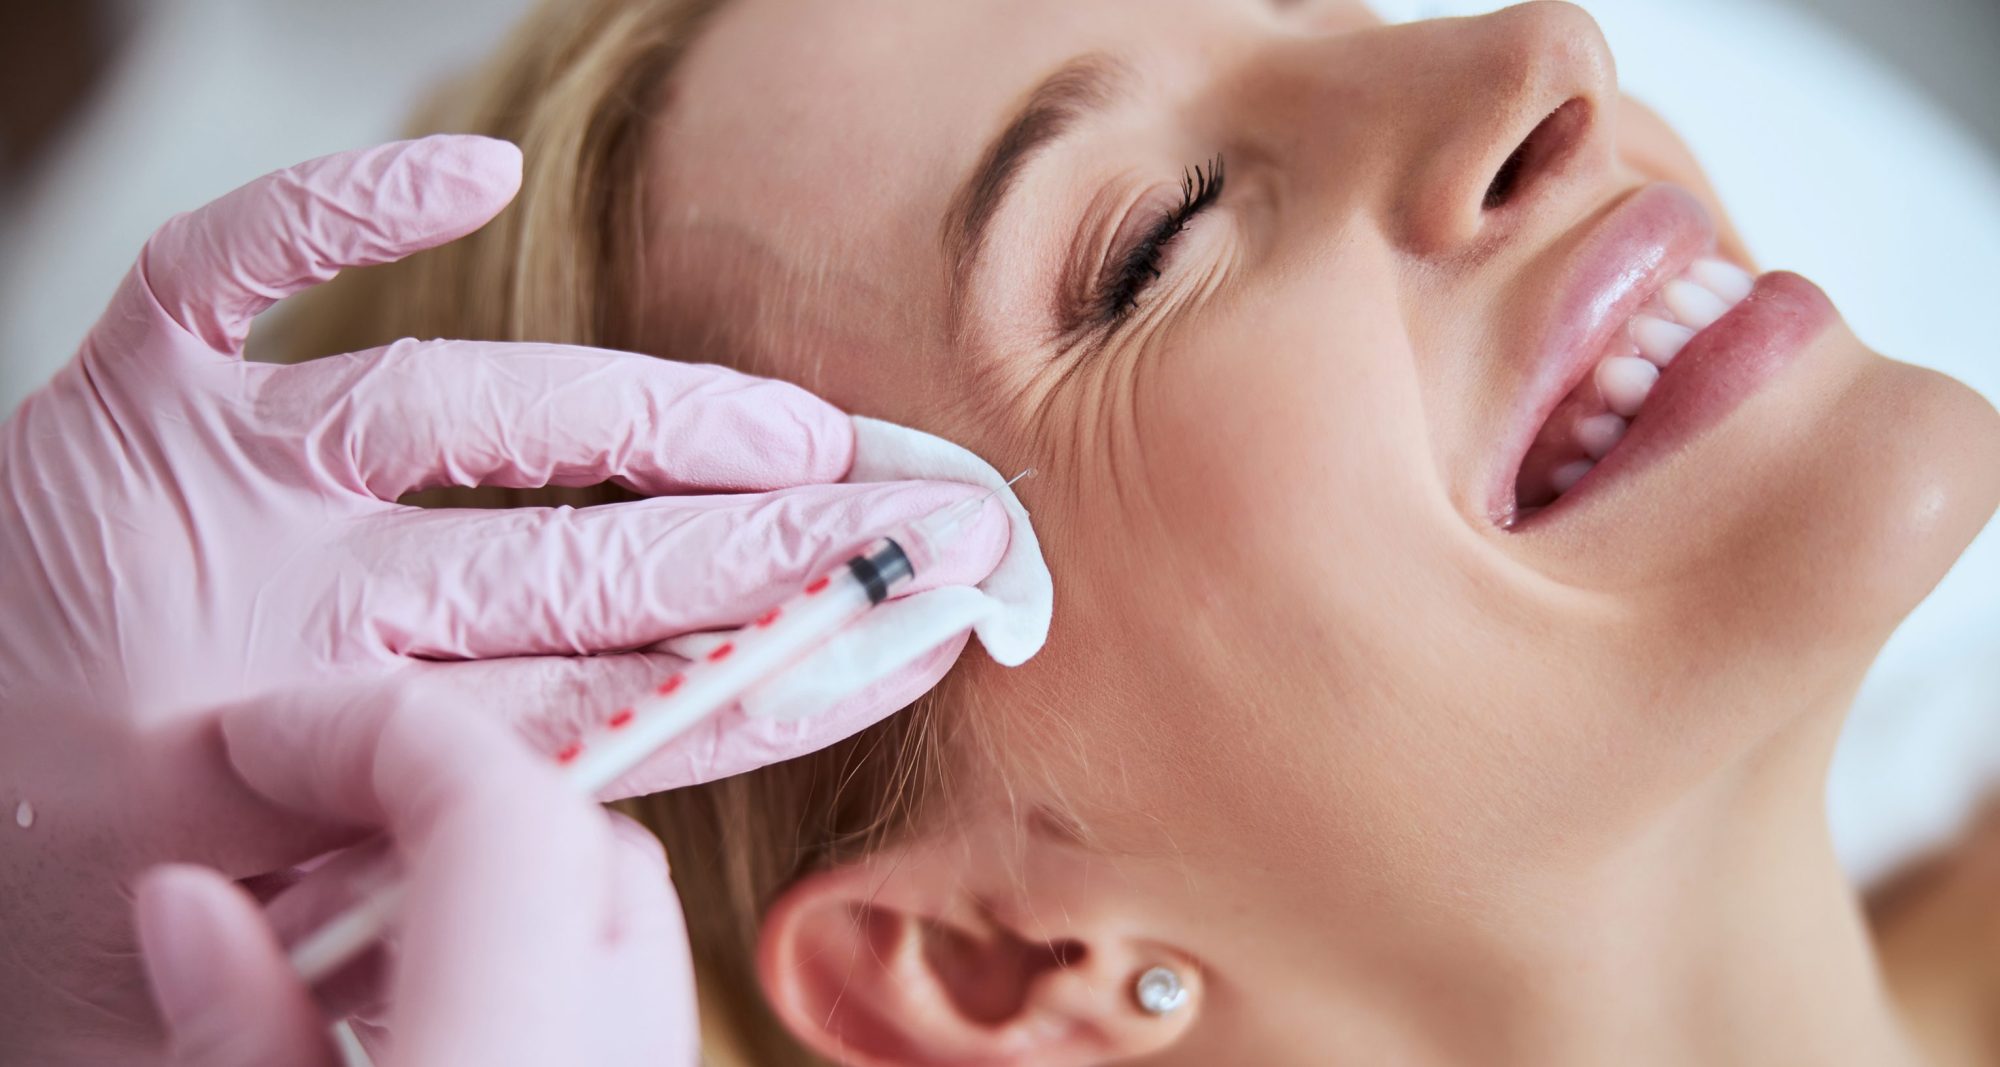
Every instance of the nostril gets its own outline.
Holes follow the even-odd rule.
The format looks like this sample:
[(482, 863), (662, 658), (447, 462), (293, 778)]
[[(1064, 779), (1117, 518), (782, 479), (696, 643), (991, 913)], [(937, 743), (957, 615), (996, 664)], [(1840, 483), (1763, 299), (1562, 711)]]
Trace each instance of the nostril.
[(1539, 176), (1549, 171), (1579, 141), (1586, 122), (1588, 105), (1583, 98), (1572, 98), (1554, 110), (1538, 123), (1503, 162), (1488, 187), (1482, 205), (1485, 210), (1493, 210), (1511, 201)]
[(1496, 173), (1483, 198), (1483, 208), (1490, 211), (1501, 206), (1512, 198), (1522, 172), (1529, 147), (1529, 140), (1524, 140), (1507, 158)]

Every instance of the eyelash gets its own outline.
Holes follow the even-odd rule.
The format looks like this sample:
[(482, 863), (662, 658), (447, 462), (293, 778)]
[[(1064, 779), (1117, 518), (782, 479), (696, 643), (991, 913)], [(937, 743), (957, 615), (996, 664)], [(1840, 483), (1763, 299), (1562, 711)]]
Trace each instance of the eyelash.
[(1219, 155), (1183, 174), (1182, 205), (1164, 216), (1152, 230), (1121, 257), (1107, 272), (1097, 302), (1099, 320), (1114, 325), (1132, 311), (1145, 291), (1161, 274), (1161, 262), (1166, 246), (1200, 213), (1215, 202), (1223, 189), (1225, 174), (1223, 158)]

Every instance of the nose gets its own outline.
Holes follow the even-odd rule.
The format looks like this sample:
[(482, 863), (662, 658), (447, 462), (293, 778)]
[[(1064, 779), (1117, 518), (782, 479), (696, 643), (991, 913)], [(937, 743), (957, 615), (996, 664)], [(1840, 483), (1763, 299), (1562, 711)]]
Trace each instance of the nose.
[(1332, 122), (1346, 132), (1329, 144), (1325, 172), (1343, 174), (1348, 195), (1359, 195), (1397, 245), (1415, 257), (1444, 258), (1463, 252), (1512, 229), (1553, 201), (1585, 200), (1603, 186), (1614, 162), (1611, 127), (1616, 95), (1615, 65), (1598, 25), (1583, 9), (1562, 2), (1535, 2), (1476, 18), (1448, 19), (1385, 27), (1340, 43), (1341, 56), (1319, 56), (1302, 75), (1336, 94), (1306, 122)]

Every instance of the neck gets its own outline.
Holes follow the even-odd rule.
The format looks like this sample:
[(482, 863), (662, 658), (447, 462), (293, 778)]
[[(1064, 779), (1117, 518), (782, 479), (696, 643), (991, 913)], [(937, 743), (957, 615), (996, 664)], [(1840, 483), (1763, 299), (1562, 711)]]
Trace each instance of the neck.
[[(1301, 1003), (1282, 1008), (1317, 1023), (1312, 1062), (1384, 1062), (1445, 1065), (1730, 1064), (1911, 1065), (1919, 1062), (1890, 1007), (1857, 898), (1836, 862), (1823, 815), (1823, 775), (1841, 716), (1818, 716), (1620, 843), (1614, 855), (1482, 882), (1473, 907), (1462, 899), (1342, 940), (1333, 957), (1343, 961), (1330, 989), (1324, 973), (1294, 986)], [(1275, 1050), (1244, 1062), (1292, 1062), (1303, 1043), (1295, 1031)]]

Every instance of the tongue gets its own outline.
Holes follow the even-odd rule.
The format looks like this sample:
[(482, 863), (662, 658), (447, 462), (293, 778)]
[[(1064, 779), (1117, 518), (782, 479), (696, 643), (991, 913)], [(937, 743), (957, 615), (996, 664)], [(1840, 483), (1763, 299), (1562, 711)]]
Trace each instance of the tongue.
[(1560, 402), (1528, 451), (1516, 483), (1517, 508), (1532, 508), (1546, 506), (1560, 494), (1555, 481), (1555, 471), (1577, 461), (1591, 458), (1578, 441), (1577, 424), (1588, 418), (1609, 411), (1591, 376), (1587, 376), (1573, 391)]

